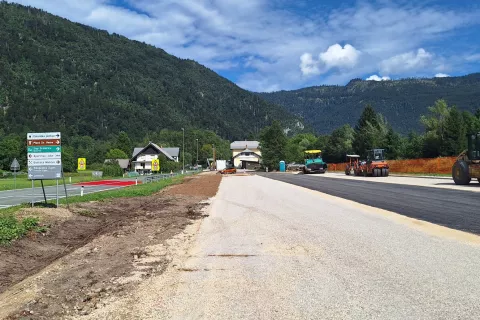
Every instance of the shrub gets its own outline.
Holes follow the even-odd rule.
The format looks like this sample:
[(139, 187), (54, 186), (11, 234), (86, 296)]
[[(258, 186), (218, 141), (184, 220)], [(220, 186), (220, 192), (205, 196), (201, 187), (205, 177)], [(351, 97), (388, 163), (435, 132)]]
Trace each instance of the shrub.
[(123, 175), (123, 170), (118, 163), (118, 161), (111, 161), (104, 164), (102, 169), (104, 178), (105, 177), (118, 177)]
[(0, 214), (0, 244), (5, 244), (10, 242), (23, 236), (28, 232), (32, 230), (39, 231), (44, 231), (44, 228), (39, 227), (38, 221), (39, 222), (38, 218), (29, 217), (22, 220), (18, 221), (13, 214), (9, 213), (10, 214)]

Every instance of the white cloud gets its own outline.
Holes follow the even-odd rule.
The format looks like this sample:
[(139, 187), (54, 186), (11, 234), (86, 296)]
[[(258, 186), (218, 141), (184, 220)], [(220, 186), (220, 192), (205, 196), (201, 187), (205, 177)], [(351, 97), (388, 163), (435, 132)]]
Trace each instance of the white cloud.
[(318, 65), (318, 61), (315, 61), (310, 53), (304, 53), (300, 58), (301, 62), (300, 64), (300, 68), (303, 74), (308, 76), (309, 75), (315, 75), (320, 73), (320, 70)]
[(360, 55), (362, 53), (349, 44), (347, 44), (342, 48), (340, 44), (336, 44), (329, 47), (326, 52), (320, 54), (320, 60), (324, 62), (326, 66), (330, 68), (335, 67), (344, 68), (342, 67), (349, 68), (353, 68), (356, 64)]
[(319, 54), (318, 60), (315, 60), (311, 53), (304, 53), (300, 58), (301, 62), (300, 67), (303, 75), (313, 75), (325, 73), (332, 68), (353, 68), (357, 63), (361, 54), (361, 52), (349, 44), (346, 44), (343, 48), (340, 44), (330, 45), (326, 51)]
[(432, 63), (434, 55), (421, 48), (416, 51), (417, 52), (413, 51), (397, 55), (382, 61), (380, 65), (380, 68), (383, 73), (399, 74), (411, 71), (416, 72), (424, 69)]
[(450, 77), (450, 75), (443, 73), (438, 73), (434, 75), (436, 76), (435, 77), (439, 78)]
[(386, 81), (391, 80), (391, 78), (387, 76), (383, 76), (381, 77), (375, 74), (373, 75), (372, 75), (365, 79), (368, 81)]
[[(421, 3), (412, 4), (405, 1), (376, 1), (372, 4), (361, 0), (351, 7), (326, 11), (324, 7), (299, 7), (303, 1), (293, 3), (297, 10), (285, 10), (280, 6), (287, 2), (283, 0), (164, 0), (160, 1), (144, 0), (124, 0), (131, 6), (131, 10), (114, 6), (112, 0), (15, 0), (15, 2), (40, 8), (74, 21), (87, 24), (157, 46), (176, 56), (193, 59), (215, 70), (233, 68), (240, 71), (237, 83), (247, 89), (263, 91), (275, 89), (291, 89), (313, 84), (328, 83), (342, 84), (350, 78), (378, 72), (398, 76), (413, 76), (420, 70), (426, 74), (451, 71), (440, 69), (439, 64), (451, 66), (451, 60), (460, 55), (453, 52), (443, 60), (427, 46), (438, 40), (453, 39), (456, 30), (465, 27), (477, 28), (480, 23), (480, 11), (476, 9), (465, 10), (436, 6), (427, 6)], [(480, 61), (480, 57), (472, 56), (462, 61)], [(248, 65), (243, 62), (250, 56), (255, 58)], [(457, 63), (454, 69), (461, 73)], [(462, 52), (472, 52), (469, 47)], [(348, 43), (343, 48), (339, 43)], [(420, 52), (418, 48), (428, 49)]]

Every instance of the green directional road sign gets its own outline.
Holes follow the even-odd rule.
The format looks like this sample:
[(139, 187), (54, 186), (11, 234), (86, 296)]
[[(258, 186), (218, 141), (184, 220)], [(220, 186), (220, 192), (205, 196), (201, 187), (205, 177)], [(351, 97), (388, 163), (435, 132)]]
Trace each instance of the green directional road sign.
[(36, 147), (28, 147), (28, 153), (50, 153), (61, 152), (61, 146), (40, 146)]

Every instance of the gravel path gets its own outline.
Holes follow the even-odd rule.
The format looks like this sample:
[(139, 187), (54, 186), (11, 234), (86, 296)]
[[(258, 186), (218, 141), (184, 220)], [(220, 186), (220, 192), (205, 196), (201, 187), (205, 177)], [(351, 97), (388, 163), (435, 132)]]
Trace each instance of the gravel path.
[(210, 217), (203, 221), (198, 234), (189, 249), (179, 246), (175, 263), (165, 274), (147, 283), (126, 301), (111, 306), (115, 313), (101, 315), (105, 320), (114, 318), (123, 319), (480, 319), (480, 242), (476, 236), (465, 237), (462, 241), (453, 239), (446, 228), (436, 235), (398, 220), (395, 215), (332, 197), (291, 185), (257, 176), (244, 177), (225, 177), (210, 210)]

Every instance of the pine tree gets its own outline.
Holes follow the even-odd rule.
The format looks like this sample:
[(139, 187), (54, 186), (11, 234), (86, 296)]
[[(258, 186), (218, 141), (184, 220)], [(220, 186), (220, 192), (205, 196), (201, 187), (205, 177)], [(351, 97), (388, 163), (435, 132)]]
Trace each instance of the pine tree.
[(271, 126), (264, 128), (260, 133), (260, 145), (262, 156), (262, 162), (264, 167), (268, 167), (270, 170), (279, 168), (279, 163), (281, 160), (285, 160), (285, 151), (287, 143), (287, 139), (281, 126), (278, 121), (274, 121)]
[(127, 133), (123, 131), (121, 131), (118, 135), (115, 147), (121, 150), (128, 155), (132, 153), (133, 149), (132, 148), (132, 143)]
[(449, 114), (445, 121), (444, 132), (444, 138), (442, 142), (442, 146), (441, 153), (442, 156), (452, 156), (457, 155), (465, 149), (466, 149), (466, 130), (462, 115), (456, 107), (452, 107), (449, 112)]
[(404, 151), (403, 148), (403, 143), (402, 138), (399, 134), (395, 132), (391, 126), (388, 126), (388, 131), (385, 138), (386, 142), (386, 154), (388, 159), (397, 159), (401, 157)]
[(335, 163), (341, 162), (345, 161), (346, 154), (352, 152), (353, 146), (354, 137), (355, 133), (353, 128), (349, 125), (345, 125), (333, 131), (331, 135), (325, 148), (324, 157), (325, 161)]
[(384, 141), (386, 131), (385, 122), (383, 118), (377, 114), (371, 105), (367, 105), (364, 110), (355, 128), (355, 133), (354, 146), (357, 153), (362, 156), (366, 156), (367, 150), (374, 148), (381, 148)]

